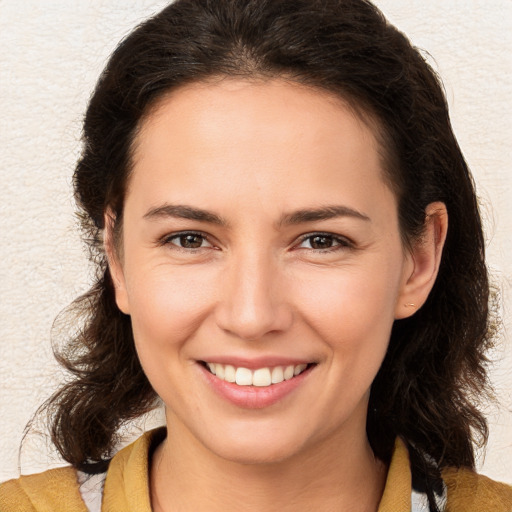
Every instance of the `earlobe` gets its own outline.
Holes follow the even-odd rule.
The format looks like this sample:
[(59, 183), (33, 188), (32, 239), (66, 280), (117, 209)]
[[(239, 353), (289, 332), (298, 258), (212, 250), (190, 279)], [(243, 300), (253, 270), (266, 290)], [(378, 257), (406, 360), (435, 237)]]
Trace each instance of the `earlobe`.
[(438, 273), (448, 228), (448, 214), (445, 204), (441, 202), (429, 203), (426, 209), (426, 219), (423, 234), (418, 240), (414, 241), (409, 254), (409, 264), (405, 266), (405, 273), (403, 285), (396, 306), (395, 319), (405, 318), (413, 315), (425, 302), (434, 285)]
[(104, 218), (104, 238), (103, 242), (108, 265), (114, 287), (117, 307), (125, 314), (129, 314), (129, 305), (124, 274), (118, 248), (117, 249), (114, 233), (115, 215), (109, 208), (105, 213)]

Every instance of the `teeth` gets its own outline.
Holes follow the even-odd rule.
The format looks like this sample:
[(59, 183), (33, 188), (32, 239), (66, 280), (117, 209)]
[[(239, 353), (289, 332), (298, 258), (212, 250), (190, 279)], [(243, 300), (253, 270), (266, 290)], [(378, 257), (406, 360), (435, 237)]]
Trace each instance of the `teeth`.
[(278, 366), (271, 368), (266, 367), (257, 369), (253, 371), (243, 367), (236, 368), (231, 365), (225, 365), (217, 363), (206, 363), (211, 373), (215, 375), (220, 379), (231, 383), (235, 383), (240, 386), (246, 386), (267, 387), (273, 384), (277, 384), (290, 379), (300, 374), (306, 369), (308, 365), (304, 364), (284, 366)]
[(284, 380), (290, 380), (294, 375), (294, 366), (287, 366), (284, 371)]
[(233, 366), (229, 365), (226, 365), (225, 368), (224, 380), (231, 383), (236, 381), (236, 370)]
[(246, 368), (241, 367), (236, 369), (236, 377), (235, 381), (237, 385), (243, 386), (247, 386), (252, 385), (253, 378), (252, 377), (252, 371)]
[(224, 365), (218, 364), (216, 364), (215, 367), (216, 370), (215, 373), (220, 379), (224, 380), (225, 378), (225, 370)]
[(307, 366), (306, 364), (303, 364), (295, 366), (294, 371), (294, 376), (296, 376), (303, 372), (306, 368)]
[(284, 375), (283, 368), (279, 366), (274, 368), (273, 368), (271, 376), (271, 382), (274, 384), (282, 382), (284, 379)]
[(252, 378), (252, 383), (254, 386), (263, 387), (270, 386), (272, 382), (271, 379), (271, 373), (269, 368), (262, 368), (254, 371)]

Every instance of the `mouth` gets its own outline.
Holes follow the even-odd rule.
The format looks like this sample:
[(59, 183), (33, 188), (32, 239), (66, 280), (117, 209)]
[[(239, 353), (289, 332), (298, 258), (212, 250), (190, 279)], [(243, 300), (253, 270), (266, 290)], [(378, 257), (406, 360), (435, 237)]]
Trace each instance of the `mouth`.
[(216, 376), (220, 380), (240, 386), (250, 386), (263, 388), (272, 386), (293, 379), (312, 367), (315, 363), (291, 365), (284, 365), (251, 369), (243, 367), (236, 367), (232, 365), (202, 361), (201, 363), (211, 374)]

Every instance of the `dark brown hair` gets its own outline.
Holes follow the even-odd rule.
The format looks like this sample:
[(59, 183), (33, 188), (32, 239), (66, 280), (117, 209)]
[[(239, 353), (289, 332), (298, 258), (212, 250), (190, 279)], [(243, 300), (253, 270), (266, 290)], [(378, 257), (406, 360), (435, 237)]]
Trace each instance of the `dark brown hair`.
[(64, 458), (78, 468), (90, 472), (104, 471), (113, 453), (119, 426), (153, 408), (157, 398), (142, 370), (135, 352), (130, 320), (116, 308), (112, 283), (102, 248), (104, 213), (108, 206), (115, 214), (118, 229), (122, 221), (124, 196), (130, 172), (132, 143), (143, 118), (161, 97), (177, 86), (223, 76), (261, 79), (277, 77), (333, 92), (375, 121), (386, 153), (385, 170), (397, 197), (401, 230), (406, 242), (420, 236), (425, 222), (425, 208), (430, 202), (441, 201), (447, 205), (450, 226), (437, 281), (425, 305), (413, 317), (395, 322), (386, 358), (372, 386), (367, 426), (368, 437), (377, 456), (388, 462), (396, 436), (402, 436), (410, 449), (414, 480), (423, 482), (431, 498), (439, 478), (439, 469), (448, 466), (474, 466), (474, 441), (486, 441), (487, 423), (473, 403), (487, 385), (485, 353), (491, 342), (488, 318), (489, 288), (484, 256), (484, 240), (472, 179), (451, 128), (445, 98), (436, 74), (403, 34), (387, 22), (379, 10), (367, 0), (178, 0), (134, 30), (115, 50), (98, 82), (85, 116), (82, 153), (74, 175), (75, 193), (85, 235), (98, 271), (97, 281), (90, 292), (76, 301), (72, 310), (79, 313), (81, 329), (56, 356), (75, 377), (52, 397), (48, 405), (52, 416), (51, 438)]

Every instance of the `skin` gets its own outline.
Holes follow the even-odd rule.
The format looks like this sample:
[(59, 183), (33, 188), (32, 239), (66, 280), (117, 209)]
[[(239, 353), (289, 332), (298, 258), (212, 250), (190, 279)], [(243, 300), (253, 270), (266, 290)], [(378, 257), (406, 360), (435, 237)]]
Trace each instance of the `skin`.
[[(164, 402), (169, 435), (154, 454), (151, 471), (151, 491), (153, 510), (285, 510), (319, 510), (376, 511), (383, 490), (387, 468), (374, 458), (365, 433), (369, 389), (383, 359), (394, 320), (411, 315), (424, 302), (435, 280), (448, 223), (444, 204), (429, 204), (425, 235), (408, 250), (401, 244), (396, 199), (385, 181), (374, 131), (342, 101), (329, 94), (280, 80), (257, 82), (225, 80), (212, 83), (190, 85), (171, 93), (146, 117), (136, 140), (134, 162), (125, 203), (121, 246), (113, 247), (111, 229), (107, 229), (106, 243), (120, 309), (131, 316), (137, 351), (148, 378)], [(315, 364), (298, 387), (275, 404), (257, 409), (238, 407), (213, 391), (199, 361), (221, 361), (228, 356), (251, 360), (264, 357), (294, 358)], [(335, 206), (345, 209), (332, 218), (316, 220), (293, 217), (294, 212)], [(180, 218), (168, 205), (204, 210), (222, 220)], [(196, 232), (192, 239), (198, 248), (184, 248), (180, 232)], [(319, 247), (313, 234), (327, 234)]]

